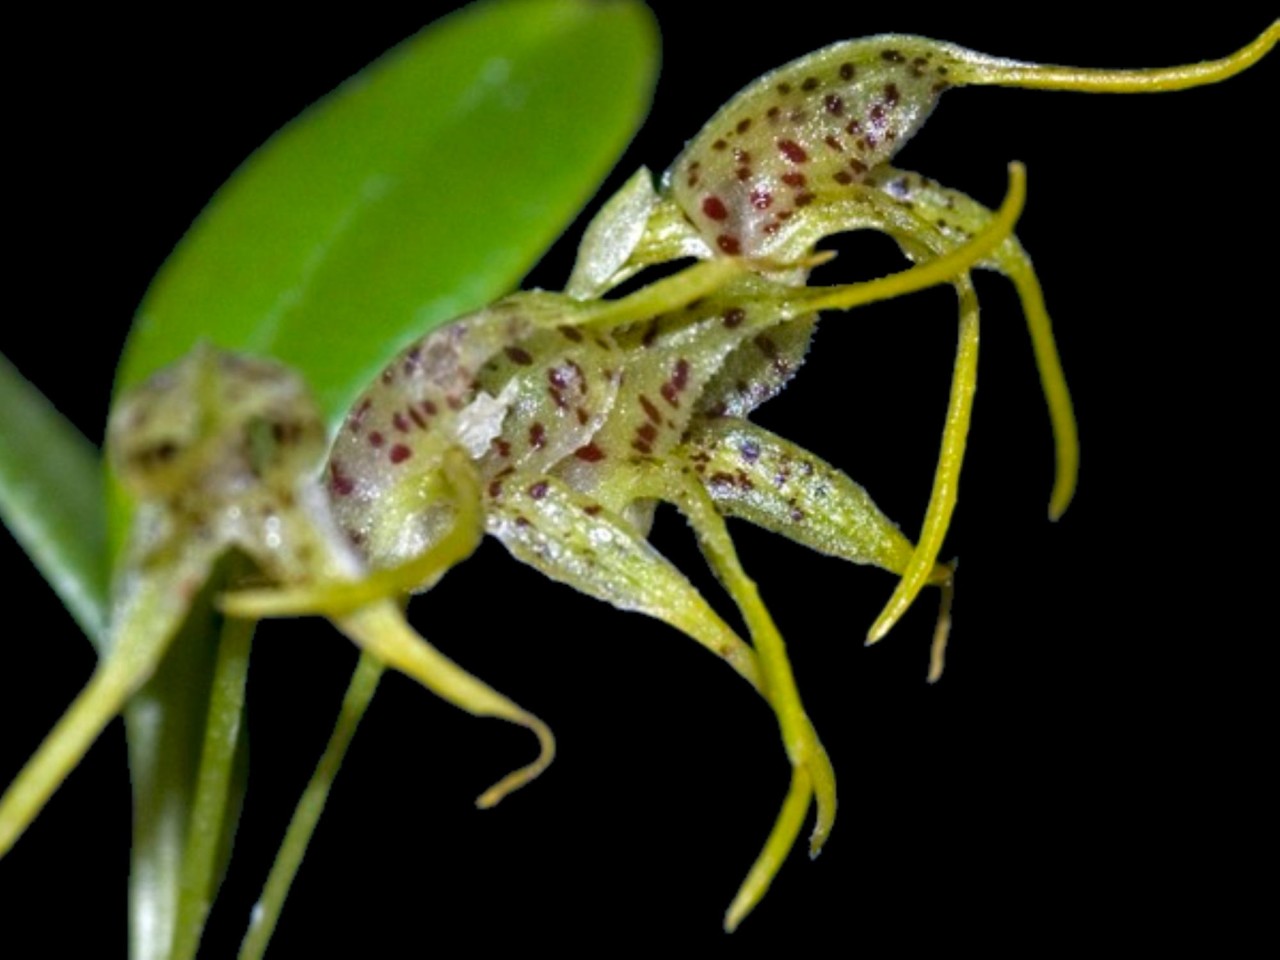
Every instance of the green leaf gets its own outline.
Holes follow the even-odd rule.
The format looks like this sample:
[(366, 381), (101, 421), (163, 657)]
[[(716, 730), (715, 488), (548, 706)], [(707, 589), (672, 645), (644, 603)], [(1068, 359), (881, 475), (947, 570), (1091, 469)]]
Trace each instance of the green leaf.
[(508, 292), (589, 198), (643, 118), (656, 70), (656, 34), (649, 13), (640, 3), (570, 0), (474, 4), (401, 45), (293, 121), (251, 157), (213, 199), (161, 270), (142, 303), (120, 370), (119, 386), (127, 386), (187, 352), (200, 339), (281, 359), (304, 373), (331, 419), (340, 416), (395, 350), (439, 324)]
[(99, 453), (7, 360), (0, 355), (0, 517), (96, 647), (102, 640), (107, 615), (106, 528)]

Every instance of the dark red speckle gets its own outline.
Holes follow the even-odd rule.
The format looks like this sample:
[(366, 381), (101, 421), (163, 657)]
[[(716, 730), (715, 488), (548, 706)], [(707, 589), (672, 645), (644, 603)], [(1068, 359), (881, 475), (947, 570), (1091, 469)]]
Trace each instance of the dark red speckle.
[(550, 382), (549, 393), (556, 406), (563, 409), (567, 406), (563, 391), (567, 386), (567, 380), (563, 368), (557, 367), (548, 371), (548, 378)]
[(747, 132), (750, 127), (752, 122), (750, 118), (744, 118), (743, 120), (739, 121), (736, 127), (737, 132), (740, 134)]
[(532, 356), (525, 350), (517, 346), (512, 345), (504, 348), (504, 352), (510, 361), (518, 365), (527, 366), (532, 364), (533, 360)]
[(372, 431), (368, 437), (368, 441), (371, 446), (375, 448), (380, 448), (384, 443), (385, 439), (382, 433), (378, 431)]
[(539, 481), (529, 486), (528, 491), (529, 495), (536, 500), (540, 500), (544, 498), (548, 492), (549, 486), (546, 481)]
[(536, 422), (529, 428), (529, 447), (536, 449), (540, 449), (545, 443), (545, 428), (540, 422)]
[(881, 59), (887, 62), (894, 63), (902, 63), (906, 60), (901, 53), (894, 49), (886, 49), (881, 52)]
[(708, 196), (703, 200), (702, 207), (703, 213), (712, 220), (722, 221), (728, 218), (728, 211), (724, 203), (719, 197), (713, 196)]
[(641, 338), (641, 343), (645, 348), (649, 348), (655, 342), (660, 331), (659, 319), (655, 317), (650, 319), (644, 333)]
[(779, 140), (777, 144), (779, 151), (790, 161), (794, 163), (802, 163), (807, 161), (808, 157), (806, 151), (799, 144), (792, 140)]
[(855, 68), (853, 64), (848, 62), (840, 64), (839, 71), (839, 75), (841, 79), (847, 81), (852, 79), (855, 75)]
[(723, 321), (725, 327), (731, 329), (738, 327), (745, 320), (745, 312), (740, 308), (735, 307), (730, 309), (724, 314)]
[(782, 183), (792, 187), (802, 187), (806, 185), (807, 179), (804, 174), (797, 172), (789, 172), (781, 176)]
[(366, 397), (359, 405), (349, 416), (347, 422), (348, 427), (352, 433), (359, 434), (362, 423), (372, 404), (371, 400)]
[(410, 428), (408, 420), (401, 412), (397, 411), (393, 416), (392, 420), (394, 428), (398, 431), (406, 434)]
[(829, 94), (824, 99), (824, 106), (828, 113), (834, 116), (842, 116), (844, 113), (844, 102), (842, 98), (834, 94)]
[(606, 453), (593, 442), (574, 451), (575, 457), (586, 462), (597, 462), (606, 458)]
[(348, 496), (354, 491), (355, 485), (354, 481), (347, 475), (338, 461), (330, 461), (329, 489), (338, 496)]
[(639, 402), (646, 415), (653, 423), (658, 424), (661, 422), (661, 414), (657, 407), (645, 396), (642, 395), (639, 398)]
[(394, 464), (398, 464), (408, 459), (412, 456), (412, 451), (407, 445), (401, 444), (396, 444), (389, 450), (389, 459)]
[(741, 246), (739, 239), (734, 236), (726, 234), (721, 234), (717, 239), (717, 245), (724, 253), (732, 256), (740, 254)]
[(683, 391), (687, 386), (690, 367), (688, 361), (681, 357), (677, 362), (672, 379), (672, 382), (677, 391)]
[(750, 201), (753, 207), (758, 210), (765, 210), (769, 208), (773, 201), (772, 194), (763, 188), (757, 187), (750, 195)]

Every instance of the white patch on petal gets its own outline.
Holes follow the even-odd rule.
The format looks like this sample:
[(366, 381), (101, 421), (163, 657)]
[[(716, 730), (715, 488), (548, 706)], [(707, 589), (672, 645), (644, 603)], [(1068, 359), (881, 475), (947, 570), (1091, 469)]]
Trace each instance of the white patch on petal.
[(497, 399), (483, 391), (479, 391), (472, 403), (459, 413), (456, 422), (456, 436), (458, 441), (468, 452), (472, 459), (479, 459), (489, 450), (492, 440), (500, 435), (503, 422), (515, 398), (516, 384), (513, 379), (506, 384)]

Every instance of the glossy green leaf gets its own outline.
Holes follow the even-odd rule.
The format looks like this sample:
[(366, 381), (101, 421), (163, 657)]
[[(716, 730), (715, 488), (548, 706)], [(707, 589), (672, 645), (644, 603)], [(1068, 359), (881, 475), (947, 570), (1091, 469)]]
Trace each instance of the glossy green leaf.
[(656, 66), (656, 29), (640, 3), (573, 0), (475, 4), (404, 43), (293, 121), (248, 160), (214, 198), (162, 269), (143, 300), (119, 375), (124, 387), (184, 354), (202, 336), (222, 346), (274, 356), (298, 368), (312, 385), (329, 417), (339, 416), (395, 349), (438, 324), (506, 293), (533, 264), (590, 196), (644, 116)]
[(101, 643), (106, 619), (107, 596), (105, 515), (98, 450), (55, 410), (46, 398), (0, 355), (0, 517), (96, 647)]

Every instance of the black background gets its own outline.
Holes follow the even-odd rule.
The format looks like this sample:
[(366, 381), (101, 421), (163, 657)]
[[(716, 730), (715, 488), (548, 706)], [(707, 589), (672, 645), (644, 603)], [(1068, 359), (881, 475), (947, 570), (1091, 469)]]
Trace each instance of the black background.
[[(1279, 58), (1219, 87), (1146, 99), (981, 89), (953, 91), (899, 162), (997, 204), (1011, 158), (1028, 164), (1030, 199), (1018, 232), (1040, 268), (1082, 427), (1081, 491), (1063, 522), (1045, 522), (1052, 445), (1016, 297), (998, 277), (983, 277), (984, 335), (978, 400), (959, 509), (945, 553), (961, 557), (951, 661), (942, 684), (924, 684), (933, 595), (870, 651), (860, 641), (893, 586), (889, 576), (812, 555), (781, 539), (734, 526), (742, 554), (789, 641), (801, 690), (840, 776), (841, 815), (826, 853), (813, 865), (797, 850), (761, 907), (731, 939), (719, 932), (721, 914), (764, 839), (786, 787), (786, 767), (769, 712), (724, 666), (664, 626), (590, 602), (514, 563), (492, 542), (413, 607), (422, 632), (473, 671), (547, 720), (559, 735), (560, 758), (539, 782), (483, 814), (471, 798), (532, 751), (526, 733), (454, 711), (399, 677), (388, 677), (356, 740), (282, 921), (273, 956), (453, 953), (522, 944), (603, 949), (650, 943), (748, 951), (763, 945), (971, 944), (1122, 943), (1240, 933), (1255, 904), (1233, 871), (1262, 841), (1265, 663), (1272, 572), (1264, 551), (1275, 529), (1262, 440), (1271, 435), (1273, 359), (1262, 338), (1276, 319), (1274, 158), (1269, 133)], [(432, 16), (359, 12), (266, 18), (217, 6), (157, 19), (124, 14), (34, 14), (9, 40), (28, 49), (6, 68), (11, 169), (9, 295), (0, 348), (88, 435), (100, 440), (114, 359), (148, 279), (209, 196), (251, 150), (290, 116)], [(601, 195), (644, 162), (659, 171), (718, 106), (757, 74), (836, 39), (891, 30), (919, 33), (1018, 58), (1097, 65), (1161, 65), (1223, 55), (1260, 30), (1261, 17), (1220, 11), (1152, 23), (1055, 4), (1006, 20), (906, 11), (739, 13), (739, 5), (662, 3), (664, 67), (650, 121)], [(954, 298), (941, 289), (825, 321), (805, 372), (757, 419), (847, 469), (910, 534), (917, 531), (930, 484), (954, 344)], [(0, 869), (5, 932), (42, 935), (47, 956), (124, 956), (129, 790), (120, 724), (109, 730)], [(320, 620), (262, 629), (249, 686), (254, 767), (235, 862), (211, 921), (205, 956), (231, 956), (292, 806), (327, 736), (355, 651)], [(5, 780), (92, 670), (92, 651), (11, 542), (3, 543), (10, 617), (0, 692)], [(858, 236), (822, 279), (855, 279), (899, 268), (891, 243)], [(662, 515), (655, 540), (709, 592), (716, 592), (681, 520)], [(547, 288), (564, 282), (580, 222), (529, 278)]]

